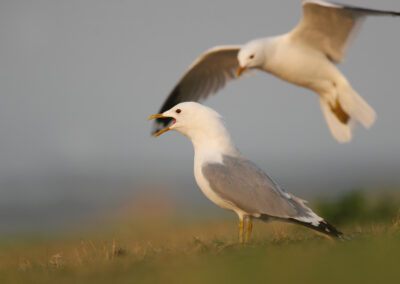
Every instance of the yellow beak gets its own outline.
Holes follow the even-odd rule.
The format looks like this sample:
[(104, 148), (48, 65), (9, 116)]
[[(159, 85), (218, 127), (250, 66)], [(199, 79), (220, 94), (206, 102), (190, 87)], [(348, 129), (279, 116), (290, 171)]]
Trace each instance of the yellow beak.
[[(167, 116), (165, 116), (162, 114), (153, 114), (155, 115), (151, 115), (147, 120), (150, 120), (156, 118), (171, 118)], [(154, 139), (155, 138), (164, 133), (165, 132), (169, 131), (170, 129), (169, 125), (168, 127), (165, 128), (161, 130), (154, 135)]]
[(239, 67), (237, 70), (236, 76), (239, 77), (240, 77), (243, 72), (244, 71), (248, 68), (240, 66)]

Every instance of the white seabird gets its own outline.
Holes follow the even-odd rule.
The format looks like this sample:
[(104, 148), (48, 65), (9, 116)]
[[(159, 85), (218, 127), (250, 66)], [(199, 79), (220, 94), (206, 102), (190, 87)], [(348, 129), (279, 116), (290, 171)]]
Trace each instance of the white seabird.
[(299, 198), (283, 190), (263, 171), (253, 163), (242, 156), (232, 142), (230, 136), (221, 120), (221, 116), (212, 109), (195, 102), (184, 102), (161, 114), (152, 115), (148, 119), (159, 118), (171, 118), (175, 122), (155, 134), (156, 137), (169, 130), (175, 130), (190, 138), (194, 148), (194, 173), (197, 184), (208, 199), (220, 207), (233, 211), (239, 216), (239, 240), (243, 243), (244, 225), (244, 220), (248, 221), (245, 242), (249, 240), (252, 228), (252, 218), (267, 221), (279, 221), (299, 224), (331, 237), (342, 238), (342, 233), (326, 222), (305, 205), (306, 201)]
[[(351, 140), (353, 122), (359, 122), (367, 129), (374, 123), (376, 116), (374, 111), (357, 93), (351, 86), (345, 77), (335, 65), (344, 59), (347, 48), (361, 26), (366, 17), (370, 15), (385, 15), (400, 16), (399, 12), (368, 9), (357, 7), (320, 1), (306, 1), (302, 4), (303, 14), (300, 23), (290, 32), (282, 35), (254, 40), (244, 45), (222, 46), (217, 46), (207, 51), (195, 60), (171, 92), (159, 112), (163, 112), (183, 101), (199, 101), (218, 91), (229, 81), (233, 79), (247, 69), (256, 69), (268, 72), (288, 82), (313, 90), (318, 94), (322, 111), (331, 133), (337, 141), (343, 143)], [(157, 119), (154, 129), (154, 133), (168, 124), (170, 120)]]

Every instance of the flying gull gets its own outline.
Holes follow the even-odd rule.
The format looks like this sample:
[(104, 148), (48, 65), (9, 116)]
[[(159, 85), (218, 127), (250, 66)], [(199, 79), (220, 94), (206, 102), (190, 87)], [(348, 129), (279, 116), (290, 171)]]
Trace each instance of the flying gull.
[[(282, 35), (254, 40), (244, 45), (222, 46), (217, 46), (207, 51), (195, 60), (171, 92), (159, 111), (161, 113), (181, 102), (188, 101), (200, 101), (224, 87), (227, 82), (240, 76), (243, 71), (250, 69), (263, 70), (291, 83), (313, 90), (318, 94), (322, 111), (331, 133), (336, 140), (342, 143), (350, 141), (352, 137), (352, 127), (356, 121), (368, 128), (374, 123), (376, 116), (374, 111), (357, 93), (351, 86), (345, 77), (335, 65), (344, 59), (348, 46), (358, 31), (366, 17), (370, 15), (382, 16), (386, 15), (399, 16), (400, 12), (367, 9), (358, 7), (319, 1), (306, 1), (302, 4), (303, 14), (298, 25), (290, 32)], [(153, 129), (155, 133), (170, 123), (169, 119), (157, 119)]]
[[(307, 207), (305, 201), (283, 190), (263, 171), (253, 163), (242, 156), (232, 142), (229, 134), (223, 124), (220, 115), (213, 110), (196, 102), (183, 102), (163, 113), (150, 116), (149, 120), (155, 118), (170, 118), (174, 121), (172, 125), (166, 127), (155, 134), (156, 137), (169, 130), (175, 130), (190, 138), (194, 147), (194, 173), (197, 184), (205, 195), (213, 202), (222, 208), (234, 211), (239, 216), (239, 239), (241, 243), (248, 242), (252, 228), (252, 219), (259, 219), (263, 221), (280, 221), (302, 225), (330, 237), (342, 238), (342, 233), (329, 224)], [(245, 239), (243, 238), (245, 221), (247, 221), (247, 230)]]

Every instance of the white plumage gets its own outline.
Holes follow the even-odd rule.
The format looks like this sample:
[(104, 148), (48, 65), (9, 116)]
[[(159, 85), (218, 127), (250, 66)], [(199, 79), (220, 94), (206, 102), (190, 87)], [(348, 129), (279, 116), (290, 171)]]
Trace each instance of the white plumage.
[[(265, 221), (280, 221), (299, 224), (333, 237), (341, 237), (342, 234), (326, 222), (305, 205), (305, 201), (283, 190), (263, 171), (253, 163), (242, 156), (232, 142), (229, 134), (223, 124), (220, 115), (211, 109), (194, 102), (184, 102), (161, 114), (152, 116), (149, 118), (170, 118), (174, 120), (173, 124), (160, 131), (156, 136), (169, 130), (175, 130), (190, 138), (194, 148), (194, 175), (198, 185), (207, 198), (222, 208), (234, 211), (239, 217), (241, 228), (243, 227), (243, 222), (246, 218), (251, 231), (251, 219), (255, 218)], [(250, 234), (248, 230), (247, 241)]]
[[(235, 70), (240, 75), (244, 70), (254, 69), (268, 72), (286, 81), (312, 90), (318, 94), (322, 110), (329, 129), (334, 138), (341, 143), (350, 141), (352, 137), (352, 129), (356, 121), (368, 128), (373, 124), (376, 118), (375, 112), (357, 93), (351, 86), (345, 77), (335, 65), (344, 59), (348, 47), (367, 15), (386, 15), (399, 16), (399, 12), (375, 10), (320, 1), (304, 1), (303, 6), (303, 15), (298, 25), (291, 31), (283, 35), (261, 39), (254, 40), (242, 46), (238, 45), (230, 46), (217, 46), (204, 53), (193, 63), (172, 91), (159, 112), (164, 112), (180, 102), (187, 101), (198, 101), (206, 98), (220, 89), (228, 82), (235, 78)], [(163, 125), (167, 125), (169, 121), (158, 119), (155, 128), (156, 133)]]

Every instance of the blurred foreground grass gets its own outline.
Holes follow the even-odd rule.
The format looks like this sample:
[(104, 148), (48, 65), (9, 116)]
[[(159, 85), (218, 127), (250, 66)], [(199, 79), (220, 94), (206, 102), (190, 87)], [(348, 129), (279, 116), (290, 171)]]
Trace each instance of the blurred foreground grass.
[[(115, 220), (104, 229), (51, 237), (38, 236), (9, 238), (0, 240), (0, 283), (248, 283), (292, 283), (400, 283), (400, 216), (395, 206), (377, 219), (372, 218), (370, 222), (352, 212), (347, 211), (347, 216), (355, 216), (355, 219), (337, 219), (335, 224), (352, 239), (348, 241), (330, 241), (298, 226), (275, 223), (266, 224), (256, 221), (250, 245), (243, 247), (237, 244), (237, 220), (233, 213), (230, 218), (194, 218), (173, 213), (144, 213), (133, 221), (122, 218)], [(368, 216), (377, 208), (375, 203), (364, 204), (368, 198), (361, 200), (350, 195), (329, 203), (317, 202), (318, 212), (331, 209), (343, 206), (359, 210)], [(351, 202), (365, 205), (352, 207)], [(132, 216), (138, 217), (139, 212), (132, 212)]]

